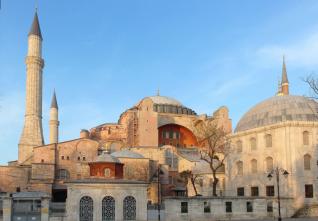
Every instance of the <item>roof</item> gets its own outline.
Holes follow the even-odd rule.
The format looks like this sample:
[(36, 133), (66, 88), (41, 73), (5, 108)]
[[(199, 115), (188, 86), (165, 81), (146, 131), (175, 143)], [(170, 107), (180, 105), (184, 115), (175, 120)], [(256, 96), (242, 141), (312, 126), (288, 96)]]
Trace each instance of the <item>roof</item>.
[(35, 13), (32, 25), (30, 31), (28, 35), (31, 36), (29, 35), (34, 35), (39, 36), (42, 41), (42, 36), (40, 27), (39, 22), (38, 16), (36, 11)]
[(51, 106), (51, 108), (55, 108), (58, 109), (57, 98), (56, 100), (56, 95), (55, 90), (52, 97)]
[(158, 96), (151, 96), (147, 98), (149, 98), (156, 104), (166, 104), (178, 106), (183, 106), (182, 103), (173, 98), (170, 97), (157, 95)]
[(93, 178), (89, 179), (83, 179), (67, 181), (66, 183), (83, 183), (88, 184), (86, 183), (95, 184), (113, 183), (124, 184), (148, 184), (147, 182), (134, 180), (117, 179), (113, 179), (97, 178)]
[(101, 162), (116, 163), (120, 163), (120, 161), (115, 157), (109, 154), (109, 153), (105, 151), (100, 155), (98, 156), (94, 162)]
[(49, 197), (49, 195), (47, 193), (43, 192), (36, 191), (32, 192), (31, 191), (29, 192), (17, 192), (12, 194), (12, 197), (15, 198), (36, 198)]
[(130, 150), (126, 149), (124, 150), (118, 151), (111, 154), (111, 156), (118, 158), (131, 158), (140, 159), (144, 159), (144, 156), (140, 154)]
[(260, 127), (274, 124), (287, 121), (318, 121), (318, 103), (315, 101), (302, 96), (284, 95), (286, 96), (278, 96), (272, 97), (258, 104), (253, 107), (241, 118), (236, 127), (235, 132), (238, 132)]

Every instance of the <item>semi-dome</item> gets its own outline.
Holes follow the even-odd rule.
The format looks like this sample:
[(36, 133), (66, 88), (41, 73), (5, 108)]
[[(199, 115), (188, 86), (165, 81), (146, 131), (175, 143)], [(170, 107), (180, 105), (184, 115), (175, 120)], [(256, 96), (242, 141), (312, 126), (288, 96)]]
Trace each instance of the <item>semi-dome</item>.
[(284, 95), (286, 96), (278, 96), (272, 97), (258, 104), (253, 107), (241, 118), (236, 127), (235, 132), (238, 132), (260, 127), (274, 124), (287, 121), (318, 121), (318, 103), (311, 99), (301, 96)]
[(143, 155), (140, 154), (130, 150), (126, 149), (124, 150), (118, 151), (111, 154), (113, 157), (120, 158), (135, 158), (140, 159), (144, 158)]

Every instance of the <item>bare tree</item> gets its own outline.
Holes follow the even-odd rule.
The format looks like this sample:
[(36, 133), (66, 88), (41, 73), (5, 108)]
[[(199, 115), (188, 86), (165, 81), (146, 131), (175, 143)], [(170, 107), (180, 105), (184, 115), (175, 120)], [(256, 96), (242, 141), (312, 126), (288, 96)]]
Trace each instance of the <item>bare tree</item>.
[(314, 77), (314, 74), (312, 74), (308, 76), (304, 79), (303, 78), (304, 82), (306, 82), (308, 84), (314, 94), (313, 98), (318, 99), (318, 79), (315, 75)]
[(198, 195), (197, 189), (195, 184), (197, 179), (201, 176), (200, 175), (194, 174), (193, 173), (193, 172), (189, 170), (184, 170), (186, 171), (182, 171), (179, 175), (184, 181), (185, 184), (187, 185), (189, 181), (189, 179), (195, 192), (195, 195)]
[(214, 118), (210, 118), (203, 121), (196, 122), (195, 127), (195, 132), (198, 140), (198, 144), (200, 148), (201, 159), (208, 163), (212, 173), (213, 179), (212, 188), (213, 186), (213, 196), (217, 196), (216, 190), (219, 180), (217, 176), (217, 172), (224, 167), (224, 162), (230, 151), (230, 141), (226, 133), (223, 128), (218, 125), (217, 120), (213, 119)]

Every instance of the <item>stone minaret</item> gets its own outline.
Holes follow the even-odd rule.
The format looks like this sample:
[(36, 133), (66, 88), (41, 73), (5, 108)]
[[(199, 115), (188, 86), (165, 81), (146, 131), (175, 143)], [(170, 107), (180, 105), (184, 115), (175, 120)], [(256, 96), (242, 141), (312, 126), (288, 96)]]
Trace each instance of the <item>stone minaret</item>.
[(58, 116), (58, 108), (56, 96), (55, 90), (52, 99), (50, 111), (50, 120), (49, 124), (50, 130), (50, 143), (58, 143), (58, 129), (59, 125)]
[(289, 95), (289, 84), (288, 80), (286, 67), (285, 62), (285, 57), (283, 57), (283, 61), (282, 74), (281, 89), (282, 94), (285, 95)]
[(42, 70), (44, 66), (44, 61), (41, 54), (42, 48), (42, 37), (38, 19), (37, 12), (35, 12), (34, 19), (32, 24), (31, 29), (28, 35), (28, 50), (26, 60), (25, 59), (26, 65), (26, 106), (25, 113), (24, 126), (22, 134), (19, 143), (19, 155), (18, 164), (29, 164), (32, 159), (33, 147), (40, 146), (44, 144), (42, 124)]

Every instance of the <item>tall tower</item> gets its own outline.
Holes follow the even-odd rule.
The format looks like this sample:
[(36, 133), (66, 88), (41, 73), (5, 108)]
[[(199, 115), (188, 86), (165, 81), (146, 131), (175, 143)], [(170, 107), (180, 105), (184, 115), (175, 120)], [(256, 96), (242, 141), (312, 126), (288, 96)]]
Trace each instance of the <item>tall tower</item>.
[(58, 114), (58, 107), (57, 102), (56, 95), (55, 91), (54, 91), (51, 103), (50, 114), (50, 120), (49, 124), (50, 130), (50, 143), (58, 143), (58, 129), (59, 125)]
[(44, 66), (44, 61), (42, 58), (42, 37), (37, 13), (36, 11), (35, 13), (31, 29), (28, 35), (28, 50), (25, 62), (26, 62), (26, 104), (24, 124), (23, 131), (19, 143), (19, 153), (18, 164), (29, 164), (32, 158), (33, 147), (40, 146), (44, 144), (42, 124), (42, 70)]
[(289, 84), (287, 74), (286, 66), (285, 61), (285, 57), (283, 57), (283, 61), (282, 74), (281, 89), (282, 94), (285, 95), (289, 95)]

